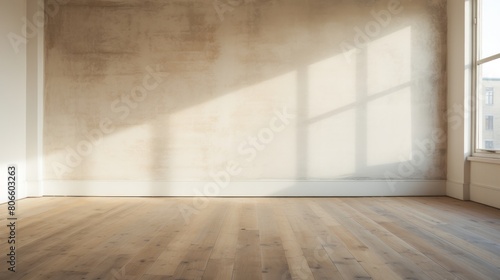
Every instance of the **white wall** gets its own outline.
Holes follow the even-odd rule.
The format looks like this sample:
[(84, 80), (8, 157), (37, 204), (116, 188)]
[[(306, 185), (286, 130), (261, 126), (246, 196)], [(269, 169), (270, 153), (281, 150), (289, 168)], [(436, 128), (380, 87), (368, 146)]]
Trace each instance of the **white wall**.
[(471, 114), (470, 106), (471, 84), (470, 85), (471, 74), (470, 70), (471, 64), (470, 30), (471, 30), (470, 14), (471, 0), (458, 0), (456, 1), (448, 1), (448, 48), (447, 52), (448, 88), (447, 102), (448, 122), (448, 142), (447, 165), (447, 195), (460, 199), (469, 200), (469, 181), (470, 169), (467, 159), (471, 152), (470, 116)]
[(28, 196), (41, 196), (43, 193), (43, 183), (42, 179), (43, 163), (43, 99), (44, 77), (44, 21), (42, 21), (44, 8), (40, 1), (36, 0), (27, 0), (27, 17), (32, 24), (31, 27), (36, 31), (31, 31), (27, 45), (27, 63), (26, 100), (26, 134), (27, 172), (26, 176), (27, 182), (27, 192)]
[(0, 202), (5, 202), (7, 195), (6, 185), (7, 165), (12, 164), (17, 164), (18, 168), (18, 198), (26, 197), (26, 86), (26, 44), (19, 44), (16, 52), (7, 35), (15, 33), (21, 36), (23, 25), (22, 18), (26, 16), (26, 1), (22, 0), (1, 0), (0, 6), (0, 100), (0, 174)]

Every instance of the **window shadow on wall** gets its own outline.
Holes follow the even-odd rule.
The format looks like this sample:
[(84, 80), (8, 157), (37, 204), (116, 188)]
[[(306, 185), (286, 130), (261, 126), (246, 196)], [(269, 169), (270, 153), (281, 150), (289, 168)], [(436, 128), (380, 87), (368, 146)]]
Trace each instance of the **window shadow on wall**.
[[(242, 170), (232, 180), (286, 180), (385, 179), (387, 175), (401, 178), (442, 179), (444, 170), (442, 143), (437, 143), (429, 154), (417, 145), (430, 139), (432, 132), (443, 128), (440, 109), (444, 106), (444, 61), (439, 49), (444, 44), (445, 30), (437, 19), (445, 9), (441, 8), (423, 16), (427, 4), (403, 3), (401, 12), (396, 15), (387, 10), (387, 3), (353, 3), (316, 1), (300, 3), (283, 3), (259, 2), (235, 8), (221, 20), (211, 5), (195, 2), (170, 4), (152, 1), (147, 4), (94, 5), (82, 6), (75, 4), (63, 7), (59, 15), (49, 20), (47, 46), (47, 73), (45, 147), (47, 176), (57, 180), (50, 162), (66, 162), (68, 147), (75, 147), (105, 118), (113, 122), (113, 133), (103, 133), (102, 141), (69, 172), (62, 175), (63, 179), (94, 180), (208, 181), (212, 179), (211, 174), (227, 168), (228, 162), (236, 162)], [(133, 99), (133, 88), (144, 83), (150, 68), (169, 75), (160, 76), (158, 87), (147, 92), (144, 98)], [(415, 156), (419, 151), (427, 154), (424, 163), (416, 162)], [(390, 16), (380, 21), (374, 14)], [(403, 168), (405, 162), (414, 168), (409, 171)], [(293, 118), (282, 120), (288, 112)]]

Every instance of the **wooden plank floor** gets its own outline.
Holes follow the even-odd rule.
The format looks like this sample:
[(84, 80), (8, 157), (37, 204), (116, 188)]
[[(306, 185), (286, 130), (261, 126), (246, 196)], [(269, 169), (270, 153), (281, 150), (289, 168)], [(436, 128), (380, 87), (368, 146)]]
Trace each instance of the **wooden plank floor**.
[(6, 267), (7, 241), (7, 212), (5, 203), (1, 208), (0, 217), (4, 224), (1, 228), (0, 259), (0, 279), (188, 279), (301, 279), (500, 279), (500, 210), (471, 202), (465, 202), (444, 197), (384, 198), (107, 198), (46, 197), (25, 199), (18, 202), (17, 241), (17, 264), (15, 273), (8, 272)]

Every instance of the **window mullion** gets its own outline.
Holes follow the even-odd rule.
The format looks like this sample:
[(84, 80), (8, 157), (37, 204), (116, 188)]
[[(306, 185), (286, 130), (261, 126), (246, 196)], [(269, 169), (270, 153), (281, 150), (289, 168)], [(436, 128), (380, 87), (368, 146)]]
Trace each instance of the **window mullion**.
[(480, 65), (487, 62), (495, 60), (500, 58), (500, 53), (493, 55), (479, 60), (477, 61), (477, 65)]

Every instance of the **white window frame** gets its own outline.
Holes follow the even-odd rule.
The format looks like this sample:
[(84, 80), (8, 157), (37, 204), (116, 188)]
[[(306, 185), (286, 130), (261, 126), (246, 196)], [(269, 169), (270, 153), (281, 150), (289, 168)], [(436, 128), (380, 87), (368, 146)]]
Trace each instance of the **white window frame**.
[(473, 18), (472, 39), (473, 43), (472, 50), (473, 65), (472, 74), (473, 75), (472, 82), (472, 88), (473, 112), (472, 117), (473, 121), (472, 126), (472, 137), (473, 135), (472, 148), (474, 157), (482, 157), (500, 159), (500, 150), (491, 150), (479, 148), (481, 143), (479, 134), (482, 130), (480, 124), (480, 122), (486, 121), (484, 117), (478, 115), (481, 111), (478, 106), (484, 106), (483, 102), (481, 102), (482, 96), (482, 92), (480, 88), (478, 67), (483, 64), (500, 58), (500, 53), (495, 54), (481, 59), (479, 55), (480, 45), (480, 14), (480, 8), (481, 0), (475, 0), (473, 3)]

